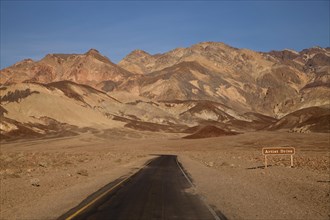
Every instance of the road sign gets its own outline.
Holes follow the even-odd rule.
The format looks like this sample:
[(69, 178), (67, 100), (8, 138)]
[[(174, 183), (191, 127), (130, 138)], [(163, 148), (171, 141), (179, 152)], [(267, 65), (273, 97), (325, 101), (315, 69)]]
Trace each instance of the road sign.
[(272, 154), (289, 155), (291, 155), (295, 154), (295, 148), (293, 147), (282, 147), (274, 148), (266, 147), (262, 149), (262, 153), (265, 155)]
[(293, 147), (266, 147), (262, 148), (262, 153), (265, 157), (265, 168), (267, 168), (267, 156), (270, 155), (290, 155), (291, 159), (291, 169), (293, 166), (293, 156), (295, 153), (295, 148)]

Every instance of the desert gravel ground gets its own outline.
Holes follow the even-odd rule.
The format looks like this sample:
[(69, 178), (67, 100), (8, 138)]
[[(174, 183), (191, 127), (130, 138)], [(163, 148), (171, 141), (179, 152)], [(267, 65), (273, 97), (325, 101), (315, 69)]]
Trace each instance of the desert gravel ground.
[[(198, 193), (216, 210), (220, 211), (230, 219), (330, 219), (329, 134), (303, 134), (280, 132), (256, 132), (224, 137), (190, 140), (180, 138), (185, 135), (144, 132), (135, 133), (122, 130), (114, 132), (109, 131), (98, 134), (85, 133), (79, 136), (44, 140), (22, 140), (10, 143), (1, 142), (0, 167), (1, 189), (1, 206), (0, 219), (54, 219), (78, 204), (86, 197), (112, 181), (135, 171), (147, 161), (158, 154), (173, 154), (178, 155), (180, 161), (192, 179)], [(261, 148), (267, 146), (296, 146), (295, 168), (288, 167), (290, 163), (289, 157), (270, 157), (270, 168), (263, 169), (263, 157), (261, 153)]]

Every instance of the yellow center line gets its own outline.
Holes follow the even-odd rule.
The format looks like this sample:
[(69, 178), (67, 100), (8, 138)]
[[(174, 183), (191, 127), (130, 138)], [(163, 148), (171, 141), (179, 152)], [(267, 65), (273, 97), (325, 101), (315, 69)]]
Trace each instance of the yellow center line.
[(144, 168), (150, 164), (152, 160), (150, 160), (147, 164), (142, 167), (137, 171), (126, 178), (118, 183), (114, 186), (112, 187), (108, 190), (100, 195), (84, 206), (68, 217), (67, 216), (66, 220), (70, 220), (77, 216), (78, 215), (89, 207), (97, 201), (120, 185), (124, 182), (131, 178), (134, 175)]

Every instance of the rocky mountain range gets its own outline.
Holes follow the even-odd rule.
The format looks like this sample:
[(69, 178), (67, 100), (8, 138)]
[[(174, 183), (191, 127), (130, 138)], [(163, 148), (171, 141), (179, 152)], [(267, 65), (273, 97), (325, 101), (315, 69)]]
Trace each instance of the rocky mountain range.
[(1, 104), (0, 109), (1, 120), (0, 125), (1, 137), (6, 140), (19, 137), (42, 137), (46, 135), (70, 135), (90, 131), (98, 131), (106, 129), (127, 129), (183, 133), (183, 136), (199, 137), (198, 132), (206, 137), (208, 133), (223, 135), (256, 130), (282, 130), (294, 132), (330, 132), (330, 48), (313, 47), (299, 52), (290, 50), (263, 52), (234, 48), (222, 43), (204, 42), (185, 48), (178, 48), (165, 53), (152, 55), (142, 50), (133, 51), (117, 64), (116, 64), (93, 48), (84, 54), (49, 54), (39, 61), (26, 59), (0, 71)]

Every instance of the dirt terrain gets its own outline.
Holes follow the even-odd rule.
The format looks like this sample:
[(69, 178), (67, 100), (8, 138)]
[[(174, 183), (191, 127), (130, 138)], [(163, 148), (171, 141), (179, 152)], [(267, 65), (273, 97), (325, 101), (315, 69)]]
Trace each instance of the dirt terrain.
[[(179, 160), (195, 184), (197, 191), (215, 210), (220, 210), (228, 219), (330, 219), (329, 207), (330, 197), (329, 135), (325, 133), (252, 132), (228, 136), (198, 139), (182, 139), (187, 134), (162, 133), (142, 131), (136, 131), (129, 129), (115, 129), (102, 132), (87, 132), (68, 137), (61, 137), (46, 139), (20, 140), (9, 142), (1, 142), (0, 168), (1, 186), (1, 203), (0, 219), (55, 219), (78, 204), (89, 195), (108, 183), (119, 178), (134, 172), (152, 158), (160, 154), (171, 154), (178, 155)], [(292, 146), (296, 148), (296, 154), (294, 158), (294, 168), (290, 168), (290, 156), (275, 156), (269, 157), (271, 166), (264, 170), (261, 148), (266, 146)]]
[[(1, 182), (0, 219), (55, 219), (75, 206), (84, 199), (112, 181), (135, 172), (152, 158), (164, 154), (177, 155), (179, 159), (196, 186), (197, 192), (215, 209), (231, 219), (330, 219), (330, 179), (329, 175), (330, 117), (330, 48), (313, 47), (299, 51), (290, 50), (263, 52), (233, 47), (220, 42), (202, 42), (185, 48), (178, 48), (160, 54), (150, 54), (141, 50), (135, 50), (117, 64), (93, 48), (82, 54), (50, 53), (40, 60), (26, 59), (0, 71), (0, 174)], [(294, 168), (289, 168), (289, 156), (269, 156), (270, 167), (265, 169), (261, 152), (262, 147), (280, 147), (284, 146), (295, 147)]]

